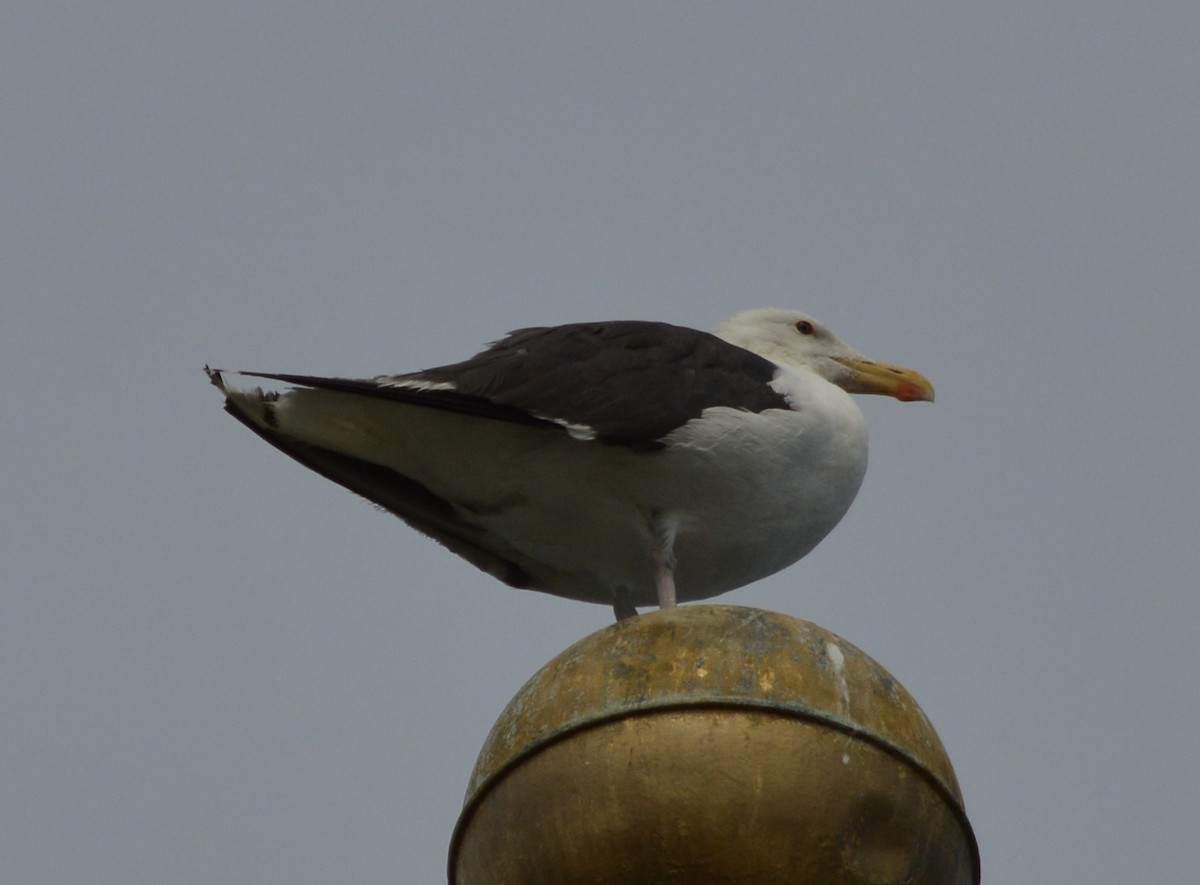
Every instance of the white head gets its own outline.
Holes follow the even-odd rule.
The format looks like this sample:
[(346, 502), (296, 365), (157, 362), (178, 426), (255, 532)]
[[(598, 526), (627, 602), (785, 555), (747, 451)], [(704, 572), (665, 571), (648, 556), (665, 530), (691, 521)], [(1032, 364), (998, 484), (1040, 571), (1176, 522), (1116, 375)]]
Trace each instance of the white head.
[(832, 331), (810, 316), (800, 311), (775, 308), (761, 308), (741, 312), (721, 324), (716, 331), (718, 337), (790, 369), (811, 372), (851, 393), (872, 393), (892, 396), (903, 401), (934, 400), (934, 391), (929, 381), (913, 370), (868, 359), (841, 341)]

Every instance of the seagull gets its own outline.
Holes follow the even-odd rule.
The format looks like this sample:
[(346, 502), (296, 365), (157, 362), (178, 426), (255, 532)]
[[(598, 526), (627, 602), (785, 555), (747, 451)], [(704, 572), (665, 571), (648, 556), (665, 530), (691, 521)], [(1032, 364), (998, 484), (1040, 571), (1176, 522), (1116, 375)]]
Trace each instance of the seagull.
[(740, 312), (710, 333), (660, 322), (632, 321), (592, 322), (515, 330), (466, 361), (413, 373), (358, 379), (204, 369), (225, 397), (225, 410), (266, 441), (312, 470), (371, 501), (509, 586), (612, 606), (618, 620), (638, 614), (636, 608), (711, 598), (780, 571), (808, 554), (844, 516), (860, 488), (867, 465), (867, 432), (863, 416), (850, 394), (884, 394), (905, 402), (934, 400), (931, 382), (914, 370), (867, 359), (810, 316), (796, 310), (765, 308)]

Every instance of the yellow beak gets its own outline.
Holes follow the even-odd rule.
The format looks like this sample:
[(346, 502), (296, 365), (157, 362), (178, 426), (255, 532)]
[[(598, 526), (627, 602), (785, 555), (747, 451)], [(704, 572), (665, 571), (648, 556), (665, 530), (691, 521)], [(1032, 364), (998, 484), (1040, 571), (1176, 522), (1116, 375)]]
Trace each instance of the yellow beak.
[(923, 375), (911, 369), (860, 358), (835, 358), (837, 362), (847, 367), (852, 372), (849, 377), (835, 382), (849, 393), (888, 395), (905, 402), (934, 400), (935, 395), (933, 386)]

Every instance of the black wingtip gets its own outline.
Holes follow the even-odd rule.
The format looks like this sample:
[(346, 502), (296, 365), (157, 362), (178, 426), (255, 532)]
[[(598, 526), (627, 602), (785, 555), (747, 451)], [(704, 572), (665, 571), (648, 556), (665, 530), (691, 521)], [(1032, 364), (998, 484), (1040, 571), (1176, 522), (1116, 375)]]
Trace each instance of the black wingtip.
[(213, 369), (206, 363), (204, 369), (206, 375), (211, 383), (223, 392), (225, 392), (225, 387), (222, 375), (222, 370)]

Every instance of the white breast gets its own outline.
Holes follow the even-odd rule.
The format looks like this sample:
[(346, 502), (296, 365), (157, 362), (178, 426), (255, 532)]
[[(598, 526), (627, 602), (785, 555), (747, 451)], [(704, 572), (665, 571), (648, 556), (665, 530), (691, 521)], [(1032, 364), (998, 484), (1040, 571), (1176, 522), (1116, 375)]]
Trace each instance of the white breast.
[(816, 377), (790, 377), (780, 382), (797, 411), (773, 410), (757, 414), (715, 408), (669, 436), (667, 481), (663, 485), (673, 499), (669, 505), (678, 515), (676, 583), (681, 600), (703, 599), (752, 582), (789, 566), (813, 549), (843, 517), (857, 494), (867, 466), (867, 434), (862, 414), (847, 393)]

